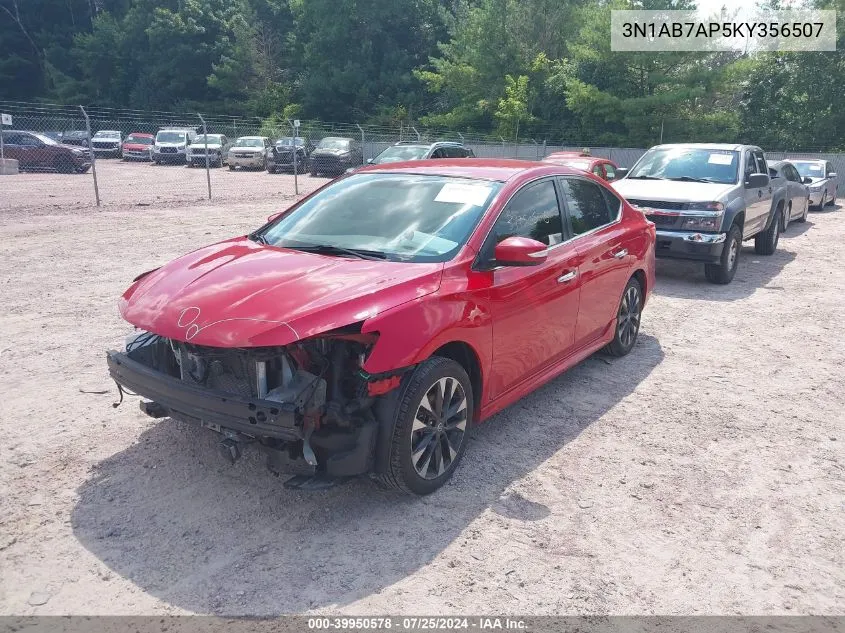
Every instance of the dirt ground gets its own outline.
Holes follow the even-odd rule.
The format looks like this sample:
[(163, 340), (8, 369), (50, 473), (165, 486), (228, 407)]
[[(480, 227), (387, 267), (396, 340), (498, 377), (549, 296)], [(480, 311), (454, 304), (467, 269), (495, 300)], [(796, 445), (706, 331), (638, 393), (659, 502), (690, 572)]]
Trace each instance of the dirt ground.
[(243, 233), (283, 206), (293, 184), (290, 176), (214, 172), (233, 192), (250, 188), (249, 202), (202, 204), (202, 171), (193, 171), (182, 203), (163, 204), (188, 169), (108, 164), (101, 171), (133, 169), (132, 189), (111, 186), (112, 201), (99, 210), (83, 204), (85, 177), (28, 174), (0, 179), (0, 306), (0, 421), (0, 614), (271, 614), (305, 612), (360, 614), (842, 614), (845, 610), (845, 377), (845, 350), (840, 339), (845, 271), (839, 256), (845, 237), (843, 205), (811, 215), (808, 223), (790, 225), (773, 257), (759, 257), (747, 246), (732, 285), (710, 286), (698, 266), (662, 262), (637, 348), (623, 360), (593, 357), (479, 427), (451, 484), (428, 498), (405, 498), (361, 481), (319, 493), (288, 492), (253, 452), (232, 467), (220, 459), (212, 433), (141, 415), (134, 397), (113, 409), (117, 394), (106, 370), (104, 350), (120, 346), (129, 329), (117, 316), (116, 299), (135, 276), (201, 244)]

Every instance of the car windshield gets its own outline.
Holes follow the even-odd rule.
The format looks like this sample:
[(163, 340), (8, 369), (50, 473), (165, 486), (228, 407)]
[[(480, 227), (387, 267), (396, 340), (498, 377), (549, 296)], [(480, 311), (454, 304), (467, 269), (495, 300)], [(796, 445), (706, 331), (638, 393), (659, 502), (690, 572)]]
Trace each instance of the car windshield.
[(588, 171), (590, 169), (591, 163), (587, 161), (572, 160), (559, 158), (547, 161), (556, 164), (570, 167), (584, 171)]
[(377, 253), (392, 261), (423, 262), (440, 262), (449, 260), (466, 241), (495, 195), (501, 188), (501, 183), (440, 176), (401, 174), (357, 174), (335, 182), (293, 208), (256, 236), (272, 246), (297, 249), (319, 246)]
[(428, 151), (428, 146), (394, 146), (388, 148), (379, 154), (373, 161), (374, 164), (378, 164), (421, 159), (425, 156)]
[(47, 145), (59, 145), (60, 143), (54, 139), (46, 135), (38, 133), (32, 133), (35, 137)]
[(820, 163), (810, 162), (802, 162), (794, 161), (793, 164), (796, 168), (802, 177), (820, 178), (824, 178), (824, 165)]
[(249, 137), (242, 137), (236, 141), (235, 145), (239, 147), (254, 147), (261, 148), (264, 144), (263, 139), (259, 138)]
[(192, 144), (197, 145), (206, 145), (206, 136), (207, 138), (207, 144), (222, 144), (221, 135), (213, 134), (207, 135), (198, 135), (192, 142)]
[(737, 182), (738, 174), (739, 155), (737, 151), (686, 147), (651, 149), (638, 162), (628, 175), (628, 179), (650, 179), (710, 182), (725, 184), (733, 184)]
[(186, 138), (186, 134), (183, 132), (179, 132), (172, 131), (168, 132), (159, 132), (156, 137), (156, 143), (181, 143), (185, 142)]
[(114, 131), (99, 131), (94, 136), (94, 138), (119, 139), (120, 139), (120, 132)]
[(153, 143), (153, 139), (149, 137), (142, 136), (138, 136), (131, 134), (126, 138), (126, 143), (131, 144), (131, 143), (138, 144), (149, 145)]
[[(286, 146), (293, 146), (293, 137), (284, 137), (279, 139), (276, 143), (277, 145)], [(297, 146), (304, 146), (305, 142), (303, 138), (297, 136), (296, 143)]]
[(349, 139), (339, 138), (325, 138), (320, 141), (318, 148), (323, 149), (345, 150), (349, 149), (350, 143)]

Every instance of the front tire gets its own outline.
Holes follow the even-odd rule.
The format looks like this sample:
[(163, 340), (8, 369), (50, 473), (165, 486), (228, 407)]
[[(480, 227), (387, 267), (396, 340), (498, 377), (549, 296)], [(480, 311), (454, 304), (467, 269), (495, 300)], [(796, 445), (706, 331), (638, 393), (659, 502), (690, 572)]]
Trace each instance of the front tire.
[(772, 255), (776, 250), (779, 240), (780, 233), (782, 232), (782, 220), (783, 214), (782, 207), (778, 207), (775, 217), (772, 220), (769, 227), (764, 231), (755, 236), (755, 252), (760, 255)]
[(613, 340), (604, 349), (610, 356), (621, 357), (627, 355), (633, 348), (636, 343), (640, 325), (643, 302), (642, 288), (638, 280), (632, 277), (628, 282), (622, 294), (617, 314), (615, 334)]
[(453, 360), (441, 357), (432, 357), (419, 365), (404, 381), (394, 407), (382, 414), (390, 417), (382, 427), (392, 430), (389, 448), (389, 456), (385, 471), (375, 476), (382, 485), (410, 494), (423, 495), (430, 494), (442, 486), (452, 475), (466, 448), (469, 426), (473, 418), (473, 396), (471, 382), (465, 370)]
[(822, 208), (824, 208), (824, 206), (830, 206), (834, 204), (836, 199), (837, 191), (835, 191), (832, 197), (827, 201), (826, 205), (824, 204), (823, 203)]
[(798, 218), (797, 217), (796, 222), (803, 223), (807, 221), (808, 215), (809, 203), (810, 202), (806, 201), (802, 215)]
[(741, 247), (741, 233), (739, 229), (736, 225), (732, 225), (728, 233), (718, 264), (705, 264), (705, 277), (711, 283), (724, 285), (730, 283), (734, 277), (738, 266)]

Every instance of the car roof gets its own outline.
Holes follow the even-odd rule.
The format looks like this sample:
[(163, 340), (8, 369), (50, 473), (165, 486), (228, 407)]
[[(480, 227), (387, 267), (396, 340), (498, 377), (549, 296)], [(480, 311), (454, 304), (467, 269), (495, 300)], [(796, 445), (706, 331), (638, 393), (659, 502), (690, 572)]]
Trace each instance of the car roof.
[(409, 141), (399, 141), (392, 146), (415, 147), (424, 147), (431, 148), (437, 146), (464, 147), (462, 143), (453, 141), (437, 141), (433, 142)]
[(247, 136), (241, 136), (236, 139), (236, 140), (249, 139), (263, 139), (268, 137), (249, 135)]
[(94, 134), (105, 133), (114, 133), (118, 134), (122, 133), (118, 130), (99, 130)]
[(744, 148), (761, 149), (757, 146), (740, 144), (724, 143), (677, 143), (673, 144), (663, 144), (652, 147), (651, 149), (661, 149), (684, 148), (694, 148), (720, 150), (725, 150), (738, 151)]
[(148, 137), (152, 138), (154, 135), (150, 133), (132, 132), (128, 135), (139, 137)]
[(533, 172), (538, 176), (559, 174), (564, 175), (581, 175), (581, 171), (550, 163), (509, 159), (465, 158), (463, 159), (440, 159), (421, 161), (409, 161), (371, 165), (361, 168), (357, 173), (379, 172), (384, 173), (398, 173), (454, 177), (504, 182), (523, 174)]
[(806, 158), (802, 159), (789, 159), (789, 162), (796, 163), (824, 163), (829, 162), (824, 159), (815, 159)]

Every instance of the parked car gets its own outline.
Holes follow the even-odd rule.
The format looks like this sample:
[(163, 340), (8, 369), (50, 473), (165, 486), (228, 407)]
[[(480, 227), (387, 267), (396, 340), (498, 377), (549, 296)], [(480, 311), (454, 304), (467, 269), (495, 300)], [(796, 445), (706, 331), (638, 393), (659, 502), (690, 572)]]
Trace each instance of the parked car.
[(342, 173), (347, 169), (361, 165), (364, 160), (360, 143), (353, 138), (337, 137), (324, 137), (310, 156), (310, 172), (312, 176), (325, 175), (335, 176)]
[[(435, 159), (460, 158), (473, 158), (474, 154), (471, 149), (464, 147), (461, 143), (442, 141), (431, 143), (424, 143), (417, 141), (401, 141), (387, 148), (375, 157), (366, 161), (367, 164), (384, 164), (394, 162)], [(345, 170), (349, 173), (358, 170), (360, 166)]]
[(155, 138), (153, 134), (133, 132), (127, 136), (122, 145), (122, 154), (123, 160), (138, 160), (153, 161), (153, 154)]
[(91, 167), (91, 154), (89, 149), (60, 143), (52, 138), (36, 132), (13, 130), (3, 130), (2, 134), (5, 158), (18, 160), (20, 169), (25, 171), (42, 170), (54, 170), (61, 173), (84, 173)]
[(188, 160), (188, 147), (196, 136), (196, 131), (189, 128), (163, 128), (157, 132), (153, 149), (153, 159), (156, 164), (160, 164), (166, 162), (171, 163), (186, 164)]
[(730, 283), (735, 275), (740, 257), (742, 241), (754, 238), (756, 253), (769, 256), (775, 252), (784, 220), (785, 204), (784, 191), (773, 189), (763, 151), (757, 146), (729, 144), (670, 144), (655, 146), (648, 150), (630, 170), (618, 170), (624, 177), (613, 182), (613, 187), (632, 204), (643, 211), (657, 227), (657, 256), (704, 262), (707, 281), (720, 284)]
[(786, 203), (786, 208), (784, 214), (783, 231), (787, 228), (790, 221), (795, 220), (799, 222), (806, 222), (809, 208), (809, 198), (810, 192), (808, 184), (804, 183), (796, 168), (790, 161), (783, 160), (768, 163), (769, 173), (773, 187), (778, 188), (784, 188), (783, 196)]
[(227, 160), (229, 169), (233, 170), (238, 167), (266, 170), (272, 150), (272, 143), (268, 137), (260, 136), (243, 136), (238, 138), (230, 148)]
[(543, 162), (563, 165), (591, 173), (604, 180), (609, 181), (615, 180), (618, 167), (614, 162), (608, 159), (599, 157), (594, 157), (584, 153), (578, 152), (555, 152), (543, 158)]
[(208, 154), (208, 161), (210, 166), (222, 167), (227, 160), (228, 153), (232, 145), (228, 138), (222, 134), (214, 134), (202, 135), (197, 136), (191, 143), (188, 154), (189, 158), (188, 167), (200, 166), (204, 167), (206, 163), (206, 154)]
[(77, 130), (75, 131), (66, 131), (61, 133), (60, 138), (55, 139), (65, 145), (72, 145), (84, 147), (89, 147), (88, 132), (84, 130)]
[(619, 357), (634, 349), (646, 298), (654, 285), (654, 226), (597, 178), (564, 167), (520, 161), (470, 160), (397, 167), (375, 165), (321, 187), (250, 234), (199, 249), (136, 278), (119, 302), (120, 314), (137, 329), (122, 352), (107, 352), (108, 370), (121, 389), (146, 398), (140, 408), (154, 418), (166, 416), (218, 430), (224, 454), (234, 462), (243, 444), (254, 440), (276, 472), (294, 469), (304, 474), (286, 485), (311, 488), (369, 472), (385, 484), (415, 494), (429, 494), (447, 481), (464, 453), (469, 429), (602, 348)]
[(830, 161), (822, 160), (800, 160), (796, 159), (791, 161), (803, 178), (807, 178), (810, 182), (804, 181), (810, 186), (810, 204), (816, 206), (820, 209), (827, 205), (834, 203), (838, 194), (838, 187), (837, 176)]
[[(301, 137), (284, 137), (279, 139), (273, 144), (271, 152), (268, 158), (267, 171), (271, 173), (276, 173), (283, 170), (293, 170), (295, 162), (298, 174), (309, 170), (309, 162), (310, 156), (315, 147), (311, 141)], [(296, 156), (296, 161), (294, 159), (294, 152)]]
[(96, 157), (101, 158), (111, 157), (120, 159), (123, 140), (121, 131), (107, 130), (102, 130), (95, 133), (91, 140), (91, 144)]

